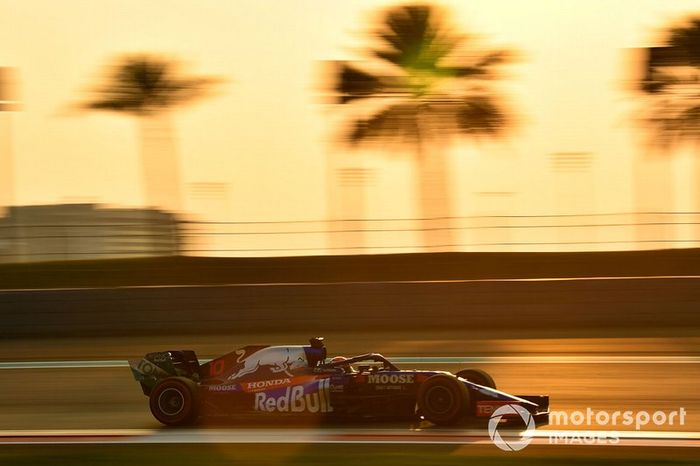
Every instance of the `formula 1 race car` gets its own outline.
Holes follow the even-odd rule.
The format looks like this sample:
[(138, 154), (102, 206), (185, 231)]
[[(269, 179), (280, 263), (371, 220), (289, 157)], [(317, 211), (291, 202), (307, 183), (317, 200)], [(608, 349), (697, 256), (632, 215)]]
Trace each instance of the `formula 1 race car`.
[(401, 370), (380, 354), (371, 353), (349, 358), (339, 357), (328, 360), (323, 338), (311, 338), (309, 346), (247, 346), (200, 365), (194, 352), (181, 350), (150, 353), (140, 360), (129, 361), (133, 375), (150, 401), (150, 409), (156, 419), (166, 425), (176, 426), (193, 424), (201, 417), (224, 415), (237, 417), (250, 414), (319, 416), (324, 418), (382, 420), (427, 420), (437, 425), (452, 425), (464, 420), (487, 418), (502, 405), (519, 405), (526, 409), (538, 425), (548, 423), (549, 396), (513, 396), (496, 389), (493, 379), (485, 372), (473, 369), (452, 373), (441, 371), (417, 370)]

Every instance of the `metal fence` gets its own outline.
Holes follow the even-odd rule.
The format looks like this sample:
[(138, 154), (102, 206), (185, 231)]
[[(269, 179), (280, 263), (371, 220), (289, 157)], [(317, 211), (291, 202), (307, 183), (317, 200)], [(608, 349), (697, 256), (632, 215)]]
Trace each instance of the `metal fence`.
[[(467, 216), (443, 218), (394, 218), (278, 221), (268, 222), (188, 222), (183, 225), (184, 253), (192, 255), (281, 255), (450, 251), (548, 251), (653, 249), (700, 246), (700, 212), (628, 212), (592, 214), (498, 216)], [(423, 244), (423, 233), (429, 230), (446, 230), (451, 232), (451, 241), (446, 244)]]
[[(271, 221), (185, 221), (173, 219), (133, 219), (119, 222), (77, 223), (8, 224), (0, 225), (0, 262), (10, 262), (175, 255), (208, 256), (266, 256), (454, 251), (530, 251), (625, 250), (700, 247), (700, 212), (637, 212), (628, 213), (498, 216), (467, 216), (443, 218), (393, 218)], [(423, 233), (432, 230), (450, 231), (452, 240), (446, 244), (423, 244)]]

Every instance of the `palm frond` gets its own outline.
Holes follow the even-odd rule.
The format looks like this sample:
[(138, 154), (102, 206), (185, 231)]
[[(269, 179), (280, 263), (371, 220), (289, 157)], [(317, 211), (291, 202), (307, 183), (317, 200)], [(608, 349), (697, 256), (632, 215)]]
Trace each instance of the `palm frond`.
[(416, 5), (389, 9), (386, 13), (382, 22), (383, 26), (376, 34), (382, 47), (371, 52), (375, 56), (400, 68), (425, 69), (435, 69), (439, 66), (439, 62), (459, 45), (461, 38), (450, 33), (444, 26), (438, 9), (427, 5)]
[[(452, 31), (446, 21), (446, 14), (437, 7), (424, 5), (393, 7), (383, 12), (376, 36), (379, 46), (369, 51), (375, 65), (343, 62), (336, 72), (337, 79), (334, 88), (337, 103), (349, 105), (361, 100), (354, 108), (361, 110), (368, 108), (382, 108), (383, 110), (356, 118), (346, 139), (352, 144), (382, 139), (394, 141), (401, 138), (406, 142), (441, 137), (451, 134), (497, 134), (501, 128), (510, 124), (505, 111), (497, 102), (496, 96), (485, 91), (474, 94), (475, 87), (483, 89), (487, 80), (496, 78), (493, 68), (512, 59), (512, 54), (505, 50), (480, 51), (473, 50), (460, 54), (452, 54), (463, 45), (465, 36)], [(474, 80), (479, 80), (482, 86), (474, 86)], [(380, 74), (368, 70), (383, 70)]]
[(669, 29), (666, 46), (647, 48), (646, 73), (639, 81), (639, 90), (648, 95), (650, 104), (648, 115), (642, 118), (643, 122), (653, 130), (653, 144), (668, 148), (683, 141), (700, 141), (700, 18), (693, 18), (683, 25)]
[(335, 89), (340, 102), (344, 104), (357, 99), (366, 98), (381, 93), (384, 89), (381, 78), (361, 70), (354, 66), (347, 63), (341, 63), (338, 75), (338, 80)]
[(668, 45), (682, 54), (682, 58), (691, 66), (700, 66), (700, 18), (693, 18), (686, 25), (672, 29), (669, 36)]
[(106, 110), (139, 114), (159, 111), (184, 103), (202, 96), (207, 89), (217, 81), (211, 77), (197, 78), (179, 76), (178, 63), (157, 57), (141, 55), (123, 57), (113, 65), (105, 83), (95, 91), (95, 96), (93, 100), (83, 105), (86, 109)]
[(359, 119), (352, 123), (352, 128), (348, 135), (348, 142), (352, 145), (382, 141), (380, 142), (410, 144), (415, 142), (418, 137), (418, 110), (414, 104), (398, 103), (400, 104), (391, 105), (365, 119)]
[(700, 140), (700, 102), (696, 102), (696, 104), (684, 110), (675, 120), (676, 125), (679, 133), (679, 137), (686, 140)]
[(488, 96), (473, 96), (464, 100), (460, 103), (457, 115), (457, 119), (461, 133), (465, 134), (480, 135), (495, 135), (500, 133), (507, 127), (509, 122), (505, 112), (493, 99)]

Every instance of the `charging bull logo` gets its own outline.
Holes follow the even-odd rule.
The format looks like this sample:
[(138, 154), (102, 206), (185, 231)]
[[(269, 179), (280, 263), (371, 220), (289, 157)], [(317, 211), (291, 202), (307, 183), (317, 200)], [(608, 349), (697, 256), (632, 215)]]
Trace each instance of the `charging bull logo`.
[[(242, 360), (237, 361), (243, 365), (227, 378), (230, 380), (235, 380), (256, 372), (262, 369), (266, 369), (275, 374), (285, 375), (289, 377), (293, 376), (292, 371), (308, 366), (307, 364), (303, 348), (287, 347), (269, 347), (254, 353)], [(241, 353), (241, 358), (245, 355)]]

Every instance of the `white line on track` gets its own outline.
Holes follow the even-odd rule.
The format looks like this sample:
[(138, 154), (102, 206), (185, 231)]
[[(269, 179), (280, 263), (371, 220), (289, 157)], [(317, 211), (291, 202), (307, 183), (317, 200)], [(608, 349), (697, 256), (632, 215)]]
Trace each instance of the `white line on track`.
[[(166, 429), (158, 430), (128, 429), (112, 430), (108, 429), (94, 430), (10, 430), (0, 431), (0, 444), (169, 444), (176, 443), (301, 444), (343, 443), (366, 444), (487, 444), (491, 442), (487, 433), (482, 430), (401, 429), (310, 429), (306, 428), (260, 429)], [(583, 441), (563, 442), (563, 436), (570, 438), (619, 438), (616, 443), (604, 445), (627, 446), (667, 446), (700, 447), (700, 432), (638, 432), (537, 430), (532, 443), (546, 445), (601, 445), (597, 443)]]
[(105, 287), (76, 287), (54, 288), (28, 288), (6, 289), (0, 290), (0, 294), (5, 293), (38, 292), (67, 291), (110, 290), (133, 289), (161, 289), (184, 288), (215, 288), (238, 287), (264, 287), (315, 286), (360, 285), (385, 284), (432, 284), (508, 282), (548, 282), (571, 281), (601, 281), (624, 280), (653, 280), (700, 279), (700, 275), (662, 275), (658, 276), (602, 276), (568, 277), (518, 278), (492, 278), (470, 279), (422, 280), (400, 280), (366, 281), (316, 282), (286, 282), (252, 283), (208, 284), (152, 285), (136, 285)]
[[(473, 357), (394, 357), (388, 359), (397, 364), (425, 364), (429, 365), (458, 364), (700, 364), (700, 356), (594, 356), (583, 355), (579, 356), (495, 356)], [(124, 360), (72, 360), (68, 361), (34, 361), (0, 362), (0, 369), (57, 369), (102, 368), (113, 368), (128, 367), (128, 362)], [(203, 364), (211, 359), (200, 359)]]

